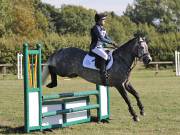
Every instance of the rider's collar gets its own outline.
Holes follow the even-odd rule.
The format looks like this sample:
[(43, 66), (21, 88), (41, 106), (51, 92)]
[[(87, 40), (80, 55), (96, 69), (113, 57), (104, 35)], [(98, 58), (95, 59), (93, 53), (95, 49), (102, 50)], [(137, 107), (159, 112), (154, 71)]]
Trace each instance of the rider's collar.
[(102, 29), (104, 29), (104, 26), (97, 23), (95, 24), (97, 25)]

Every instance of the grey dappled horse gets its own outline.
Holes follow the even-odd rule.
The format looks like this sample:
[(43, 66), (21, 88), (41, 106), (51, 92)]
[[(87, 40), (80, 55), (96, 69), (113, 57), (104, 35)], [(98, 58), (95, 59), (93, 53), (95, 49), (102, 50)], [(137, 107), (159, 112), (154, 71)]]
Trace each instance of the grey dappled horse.
[[(134, 110), (131, 104), (127, 94), (127, 91), (133, 95), (136, 98), (138, 107), (139, 107), (141, 116), (142, 115), (144, 115), (144, 108), (141, 102), (139, 95), (133, 87), (129, 81), (129, 78), (133, 63), (136, 57), (137, 58), (142, 59), (144, 64), (146, 65), (147, 64), (151, 61), (151, 57), (148, 50), (148, 47), (144, 38), (145, 37), (135, 37), (120, 47), (114, 50), (113, 55), (114, 62), (112, 66), (108, 71), (109, 77), (109, 85), (115, 87), (119, 92), (127, 104), (128, 106), (129, 111), (132, 116), (134, 121), (139, 121), (139, 119)], [(69, 47), (71, 48), (67, 48), (61, 49), (50, 56), (48, 60), (47, 65), (43, 71), (43, 76), (42, 78), (44, 83), (49, 73), (50, 73), (51, 77), (51, 82), (46, 86), (50, 88), (57, 86), (57, 75), (64, 77), (70, 77), (70, 78), (79, 76), (88, 81), (97, 84), (102, 84), (99, 71), (86, 68), (82, 67), (83, 60), (87, 52), (77, 48)]]

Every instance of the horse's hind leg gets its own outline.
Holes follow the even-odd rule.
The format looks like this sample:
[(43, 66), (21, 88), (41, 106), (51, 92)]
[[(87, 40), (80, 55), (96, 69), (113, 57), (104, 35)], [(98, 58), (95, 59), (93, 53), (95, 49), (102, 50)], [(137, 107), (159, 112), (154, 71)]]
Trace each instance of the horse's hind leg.
[(56, 71), (54, 67), (50, 66), (48, 66), (50, 75), (51, 77), (51, 82), (47, 85), (45, 85), (49, 88), (52, 88), (57, 86), (57, 74), (54, 72)]
[(137, 122), (138, 120), (139, 122), (139, 119), (134, 110), (130, 102), (130, 99), (129, 99), (126, 91), (124, 87), (123, 88), (123, 84), (116, 86), (117, 89), (125, 101), (127, 103), (130, 114), (133, 116), (133, 120)]
[(139, 95), (135, 89), (133, 87), (129, 81), (129, 83), (127, 82), (126, 81), (125, 86), (126, 90), (130, 93), (136, 98), (137, 104), (140, 110), (140, 114), (143, 115), (145, 115), (144, 111), (144, 107), (140, 99)]

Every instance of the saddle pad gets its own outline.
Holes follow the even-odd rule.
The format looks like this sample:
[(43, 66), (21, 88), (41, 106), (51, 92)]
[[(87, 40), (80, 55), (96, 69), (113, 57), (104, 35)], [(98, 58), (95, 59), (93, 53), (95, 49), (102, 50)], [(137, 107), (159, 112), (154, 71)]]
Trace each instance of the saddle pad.
[[(87, 55), (84, 57), (83, 63), (83, 67), (96, 70), (100, 70), (97, 68), (96, 69), (95, 62), (95, 57), (89, 55), (89, 54), (85, 54)], [(110, 60), (106, 67), (106, 70), (110, 69), (113, 63), (113, 59), (112, 54), (113, 51), (112, 50), (109, 54)]]

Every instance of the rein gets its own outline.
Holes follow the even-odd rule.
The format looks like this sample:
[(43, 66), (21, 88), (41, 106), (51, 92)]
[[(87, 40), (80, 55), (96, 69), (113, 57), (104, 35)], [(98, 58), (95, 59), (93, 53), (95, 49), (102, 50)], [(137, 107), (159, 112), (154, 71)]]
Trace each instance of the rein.
[(137, 58), (135, 58), (135, 61), (134, 59), (133, 63), (130, 68), (128, 72), (130, 72), (134, 69), (137, 64)]
[[(133, 63), (129, 69), (127, 73), (129, 74), (135, 67), (137, 64), (137, 58), (135, 58), (133, 62)], [(110, 48), (115, 50), (119, 48), (118, 46), (112, 46), (114, 47), (110, 46), (112, 47), (109, 46), (105, 48)], [(125, 63), (126, 65), (126, 62)]]

